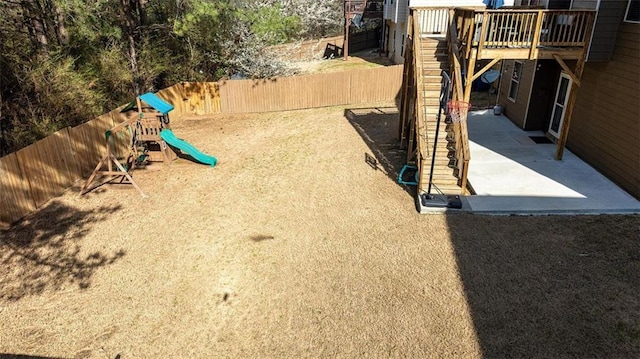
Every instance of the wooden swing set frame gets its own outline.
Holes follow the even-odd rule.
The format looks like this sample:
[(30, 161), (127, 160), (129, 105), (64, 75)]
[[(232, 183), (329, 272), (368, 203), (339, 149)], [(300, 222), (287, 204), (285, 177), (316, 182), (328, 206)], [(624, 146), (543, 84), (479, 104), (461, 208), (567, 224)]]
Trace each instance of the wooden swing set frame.
[[(140, 97), (136, 97), (138, 115), (122, 122), (105, 132), (106, 144), (106, 155), (102, 157), (89, 177), (80, 190), (81, 195), (108, 183), (125, 183), (132, 184), (140, 193), (143, 198), (147, 197), (140, 187), (131, 176), (131, 172), (137, 167), (140, 157), (145, 161), (161, 161), (168, 165), (176, 156), (169, 146), (160, 138), (160, 131), (165, 128), (169, 128), (168, 121), (163, 123), (157, 112), (143, 112)], [(114, 152), (115, 148), (111, 145), (116, 134), (126, 130), (131, 130), (131, 138), (126, 155), (124, 166)], [(147, 145), (151, 142), (157, 143), (160, 147), (160, 151), (150, 151)], [(107, 178), (95, 186), (89, 187), (99, 175)], [(138, 143), (144, 143), (145, 151), (140, 155), (137, 147)], [(107, 168), (103, 170), (105, 163)]]

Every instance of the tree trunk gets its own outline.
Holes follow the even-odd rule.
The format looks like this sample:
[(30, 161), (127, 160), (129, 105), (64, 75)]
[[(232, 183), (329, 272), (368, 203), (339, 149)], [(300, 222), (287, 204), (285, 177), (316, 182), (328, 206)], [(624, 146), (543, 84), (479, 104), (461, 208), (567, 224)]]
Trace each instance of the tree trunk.
[(43, 12), (41, 7), (37, 0), (27, 0), (22, 2), (22, 6), (27, 24), (34, 39), (32, 39), (37, 51), (41, 55), (47, 55), (49, 51), (49, 43), (46, 31), (45, 23), (42, 17)]
[(65, 14), (62, 9), (58, 6), (52, 1), (50, 1), (52, 13), (54, 17), (54, 27), (58, 43), (60, 46), (68, 45), (69, 41), (69, 37), (68, 32), (66, 28), (66, 21)]
[(137, 97), (141, 92), (141, 81), (137, 58), (136, 41), (135, 32), (137, 27), (137, 23), (132, 10), (130, 0), (121, 0), (121, 8), (123, 16), (123, 27), (128, 43), (130, 68), (134, 78), (133, 85), (134, 92)]
[(145, 26), (147, 25), (146, 6), (148, 2), (148, 0), (134, 0), (139, 19), (139, 25), (141, 26)]

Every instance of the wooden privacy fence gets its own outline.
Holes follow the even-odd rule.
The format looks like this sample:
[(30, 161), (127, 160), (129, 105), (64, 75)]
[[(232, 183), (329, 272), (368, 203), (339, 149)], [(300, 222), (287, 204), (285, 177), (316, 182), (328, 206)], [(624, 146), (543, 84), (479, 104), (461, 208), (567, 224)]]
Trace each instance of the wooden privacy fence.
[(337, 37), (324, 38), (317, 40), (309, 40), (297, 43), (293, 43), (281, 45), (275, 45), (270, 47), (271, 50), (288, 54), (288, 60), (292, 60), (296, 61), (318, 59), (322, 58), (328, 45), (335, 46), (342, 48), (344, 41), (344, 36), (335, 36)]
[(16, 152), (0, 158), (0, 225), (5, 226), (23, 217), (32, 211), (42, 206), (49, 200), (59, 195), (67, 188), (90, 172), (106, 150), (105, 131), (122, 121), (124, 115), (117, 109), (78, 126), (71, 128), (65, 128)]
[(388, 101), (394, 100), (398, 96), (402, 83), (402, 65), (350, 71), (261, 80), (231, 80), (220, 83), (221, 113), (236, 113), (282, 111), (330, 106)]
[[(175, 107), (170, 116), (174, 120), (186, 115), (201, 115), (225, 113), (241, 113), (281, 111), (320, 107), (394, 101), (398, 95), (402, 80), (402, 65), (370, 69), (263, 80), (232, 80), (219, 83), (181, 83), (160, 91), (156, 94)], [(16, 152), (0, 158), (0, 227), (5, 227), (37, 209), (89, 174), (106, 151), (105, 131), (126, 120), (132, 113), (121, 113), (121, 107), (78, 126), (65, 128)], [(124, 153), (129, 139), (125, 133), (122, 138), (115, 138), (116, 153)]]

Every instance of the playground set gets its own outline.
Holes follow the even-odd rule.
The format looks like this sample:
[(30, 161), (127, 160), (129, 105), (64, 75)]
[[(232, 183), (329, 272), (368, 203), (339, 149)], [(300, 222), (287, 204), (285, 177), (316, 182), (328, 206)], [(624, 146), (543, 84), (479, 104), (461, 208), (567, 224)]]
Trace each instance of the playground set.
[[(120, 112), (129, 112), (136, 108), (138, 113), (105, 132), (106, 146), (106, 154), (102, 157), (81, 189), (82, 195), (102, 185), (115, 182), (132, 184), (144, 198), (145, 194), (132, 177), (133, 170), (137, 168), (143, 168), (150, 162), (162, 162), (168, 165), (177, 158), (186, 154), (196, 161), (214, 167), (217, 163), (217, 158), (203, 153), (184, 140), (177, 138), (170, 128), (169, 112), (173, 110), (173, 106), (152, 93), (146, 93), (139, 96)], [(117, 140), (125, 137), (128, 141), (125, 150), (120, 152)], [(99, 182), (94, 187), (90, 186), (95, 182)], [(117, 155), (124, 152), (124, 156)]]

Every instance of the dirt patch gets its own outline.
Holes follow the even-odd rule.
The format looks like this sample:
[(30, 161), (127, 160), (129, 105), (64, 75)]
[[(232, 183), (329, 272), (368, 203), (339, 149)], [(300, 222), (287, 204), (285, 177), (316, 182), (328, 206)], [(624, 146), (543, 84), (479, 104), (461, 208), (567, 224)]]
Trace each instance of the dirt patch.
[[(467, 215), (417, 215), (411, 188), (400, 187), (393, 179), (404, 156), (394, 144), (397, 131), (396, 110), (373, 105), (366, 109), (333, 108), (252, 115), (221, 116), (173, 121), (175, 134), (220, 160), (215, 169), (180, 159), (167, 168), (159, 164), (133, 174), (150, 198), (144, 199), (130, 186), (106, 186), (82, 197), (71, 191), (11, 230), (1, 233), (0, 354), (95, 358), (220, 357), (453, 357), (512, 356), (555, 357), (576, 356), (631, 357), (640, 355), (640, 306), (636, 295), (640, 290), (640, 216), (564, 217), (487, 217)], [(380, 166), (371, 166), (370, 156)]]

